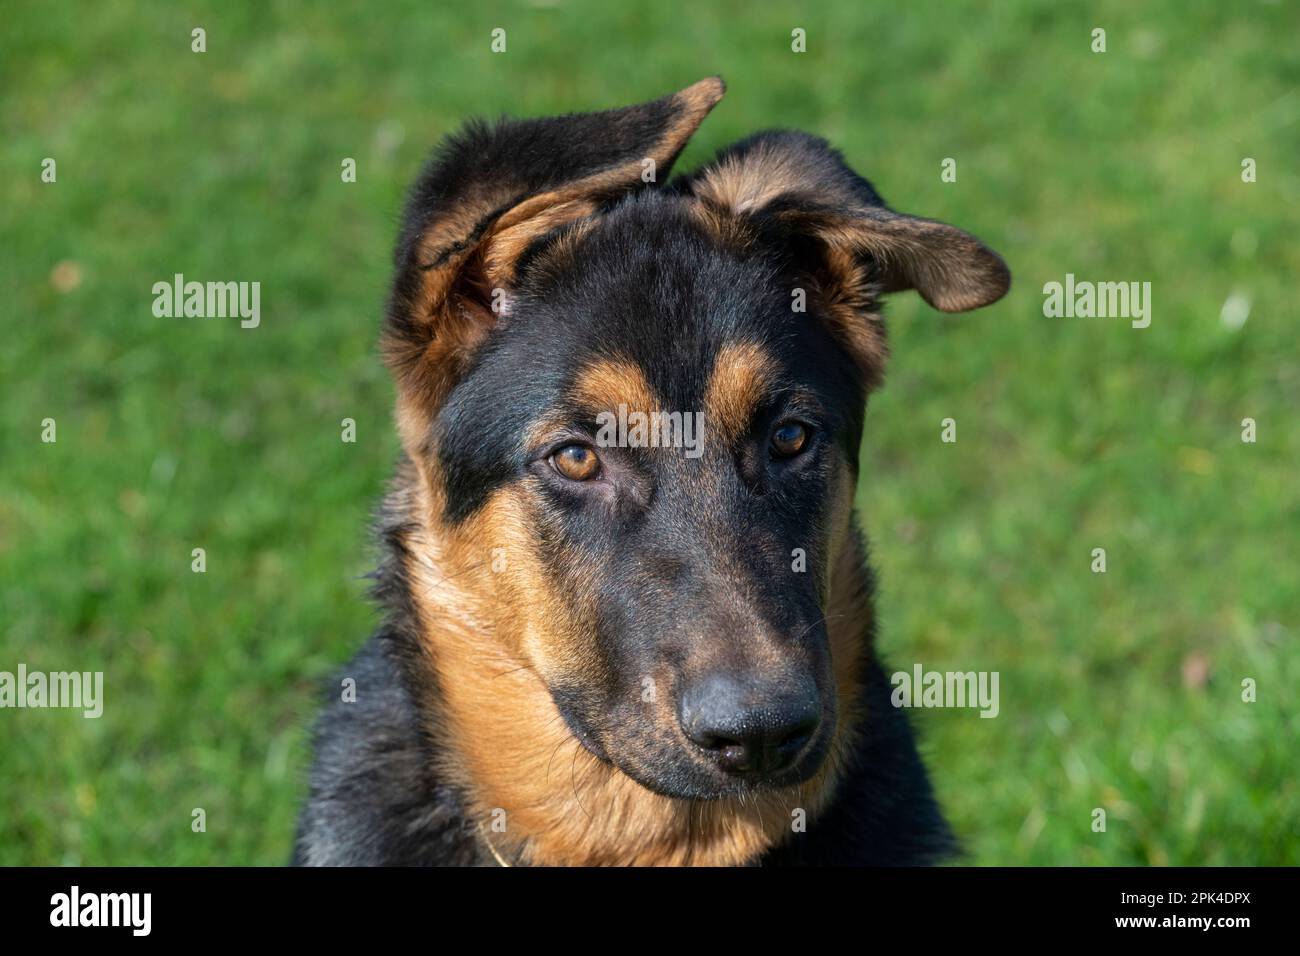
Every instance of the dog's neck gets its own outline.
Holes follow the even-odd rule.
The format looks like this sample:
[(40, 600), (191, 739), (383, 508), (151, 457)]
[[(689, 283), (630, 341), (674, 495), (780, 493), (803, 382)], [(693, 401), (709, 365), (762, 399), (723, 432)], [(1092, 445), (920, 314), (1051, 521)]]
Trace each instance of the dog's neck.
[(589, 752), (567, 726), (537, 670), (514, 653), (503, 635), (511, 623), (497, 620), (494, 576), (480, 555), (465, 555), (437, 526), (428, 492), (415, 481), (398, 493), (404, 513), (401, 561), (423, 661), (430, 671), (420, 706), (435, 742), (438, 775), (463, 793), (466, 829), (477, 833), (487, 862), (535, 865), (742, 865), (751, 863), (789, 834), (800, 815), (813, 818), (830, 800), (859, 723), (859, 680), (871, 605), (862, 557), (855, 535), (839, 549), (826, 616), (835, 670), (840, 717), (831, 752), (819, 773), (800, 787), (740, 799), (692, 800), (659, 796)]

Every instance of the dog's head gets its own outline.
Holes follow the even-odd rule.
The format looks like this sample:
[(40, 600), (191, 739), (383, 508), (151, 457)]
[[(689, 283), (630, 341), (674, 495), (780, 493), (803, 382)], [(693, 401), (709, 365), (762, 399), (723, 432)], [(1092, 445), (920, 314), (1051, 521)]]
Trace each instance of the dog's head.
[(712, 797), (798, 783), (817, 772), (835, 732), (839, 695), (826, 618), (837, 555), (852, 542), (851, 504), (866, 395), (880, 379), (886, 352), (879, 295), (911, 288), (945, 312), (973, 309), (1002, 297), (1010, 280), (1004, 263), (975, 238), (949, 225), (896, 213), (822, 141), (795, 133), (762, 134), (734, 146), (698, 173), (664, 183), (676, 155), (724, 91), (713, 78), (658, 101), (610, 112), (472, 126), (444, 145), (414, 190), (397, 251), (397, 273), (383, 345), (396, 379), (402, 444), (428, 487), (428, 517), (452, 550), (475, 554), (499, 640), (543, 681), (565, 722), (586, 748), (661, 795)]

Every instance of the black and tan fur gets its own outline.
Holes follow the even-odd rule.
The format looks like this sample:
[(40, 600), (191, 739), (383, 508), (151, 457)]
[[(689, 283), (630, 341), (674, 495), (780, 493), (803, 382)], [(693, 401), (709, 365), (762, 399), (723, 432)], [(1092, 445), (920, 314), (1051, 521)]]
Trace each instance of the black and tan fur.
[[(724, 91), (711, 78), (653, 103), (601, 113), (472, 125), (444, 145), (416, 184), (403, 220), (383, 347), (397, 385), (397, 423), (404, 453), (379, 526), (384, 553), (375, 588), (386, 622), (343, 673), (356, 679), (356, 702), (332, 701), (318, 724), (317, 756), (294, 858), (304, 864), (737, 865), (934, 862), (952, 848), (903, 713), (891, 707), (885, 674), (873, 653), (872, 580), (851, 509), (867, 393), (881, 381), (886, 351), (879, 296), (910, 288), (943, 311), (969, 310), (999, 299), (1010, 282), (1004, 263), (974, 238), (948, 225), (896, 213), (820, 139), (790, 131), (759, 134), (731, 147), (698, 173), (667, 180), (674, 158)], [(764, 777), (727, 771), (683, 733), (686, 694), (710, 675), (727, 675), (805, 707), (808, 728), (788, 762)], [(577, 483), (557, 475), (547, 451), (562, 442), (589, 442), (595, 415), (619, 407), (703, 412), (704, 455), (688, 460), (679, 449), (601, 449), (599, 478)], [(795, 458), (770, 454), (771, 429), (794, 418), (810, 437)], [(791, 310), (794, 289), (805, 290), (807, 311)], [(795, 548), (805, 555), (806, 571), (792, 570)]]

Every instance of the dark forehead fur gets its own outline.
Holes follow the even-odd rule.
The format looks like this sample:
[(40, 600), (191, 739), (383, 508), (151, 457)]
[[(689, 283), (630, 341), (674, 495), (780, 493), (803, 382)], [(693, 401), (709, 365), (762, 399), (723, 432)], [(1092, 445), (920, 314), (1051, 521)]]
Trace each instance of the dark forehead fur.
[(593, 362), (614, 359), (634, 362), (667, 411), (700, 411), (717, 355), (727, 344), (758, 343), (773, 358), (782, 386), (810, 390), (822, 405), (851, 463), (855, 464), (864, 394), (852, 363), (817, 319), (815, 305), (800, 314), (791, 310), (792, 291), (802, 280), (798, 261), (782, 243), (758, 238), (744, 245), (724, 244), (691, 214), (687, 195), (674, 191), (636, 193), (607, 211), (566, 256), (547, 256), (558, 235), (530, 251), (508, 317), (502, 319), (463, 380), (456, 386), (435, 424), (448, 495), (447, 518), (457, 520), (472, 512), (502, 483), (520, 472), (527, 451), (522, 442), (529, 425), (549, 409), (562, 405), (578, 373)]

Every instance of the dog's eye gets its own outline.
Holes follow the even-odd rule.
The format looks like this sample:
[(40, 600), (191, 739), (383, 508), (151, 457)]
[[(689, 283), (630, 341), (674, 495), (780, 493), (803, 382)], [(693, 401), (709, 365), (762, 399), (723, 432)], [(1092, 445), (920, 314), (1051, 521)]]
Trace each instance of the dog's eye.
[(599, 471), (600, 462), (595, 452), (587, 446), (574, 444), (562, 447), (551, 455), (551, 465), (565, 478), (575, 481), (585, 481), (594, 477)]
[(773, 456), (777, 458), (791, 458), (803, 451), (808, 442), (808, 432), (804, 425), (797, 422), (785, 422), (780, 424), (774, 429), (771, 439), (771, 445)]

